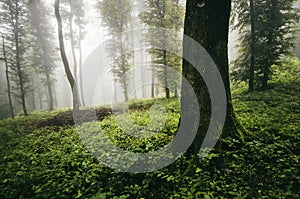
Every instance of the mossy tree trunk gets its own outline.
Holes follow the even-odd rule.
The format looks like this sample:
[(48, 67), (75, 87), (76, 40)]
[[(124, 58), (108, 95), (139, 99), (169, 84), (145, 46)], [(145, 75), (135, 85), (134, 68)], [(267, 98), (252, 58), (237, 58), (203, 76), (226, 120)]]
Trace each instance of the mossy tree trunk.
[[(197, 0), (187, 0), (185, 21), (184, 28), (184, 34), (190, 37), (200, 44), (210, 55), (217, 66), (223, 80), (226, 93), (227, 104), (226, 117), (222, 135), (221, 134), (221, 139), (227, 136), (240, 135), (243, 130), (239, 124), (235, 116), (232, 104), (229, 77), (228, 52), (228, 44), (229, 22), (231, 7), (231, 0), (225, 0), (222, 1), (218, 0), (201, 1)], [(211, 114), (211, 101), (207, 86), (201, 76), (194, 67), (187, 61), (183, 59), (183, 74), (193, 88), (198, 100), (200, 111), (200, 116), (199, 127), (195, 138), (187, 153), (189, 155), (194, 155), (196, 156), (201, 148), (202, 144), (209, 126)], [(220, 150), (221, 148), (221, 141), (217, 145)], [(195, 52), (184, 52), (184, 54), (194, 53), (196, 57)], [(190, 97), (188, 96), (184, 96), (184, 91), (182, 97)]]

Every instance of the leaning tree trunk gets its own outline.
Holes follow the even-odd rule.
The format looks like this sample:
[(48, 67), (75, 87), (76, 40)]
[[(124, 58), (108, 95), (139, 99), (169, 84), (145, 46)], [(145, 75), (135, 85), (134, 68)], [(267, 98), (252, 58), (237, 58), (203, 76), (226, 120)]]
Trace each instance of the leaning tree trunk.
[(60, 0), (55, 0), (55, 14), (58, 25), (58, 31), (59, 43), (62, 61), (63, 61), (65, 72), (71, 88), (73, 96), (73, 111), (78, 111), (79, 109), (79, 104), (77, 88), (74, 78), (70, 69), (70, 66), (66, 55), (64, 42), (62, 28), (62, 22), (60, 13), (59, 9), (60, 5)]
[(77, 59), (75, 49), (75, 43), (74, 39), (73, 26), (73, 12), (71, 7), (71, 13), (68, 19), (69, 19), (69, 24), (70, 38), (70, 42), (72, 51), (73, 65), (73, 71), (74, 71), (73, 73), (76, 78), (77, 74)]
[[(225, 122), (221, 137), (240, 135), (243, 130), (239, 124), (235, 116), (232, 104), (229, 77), (228, 52), (227, 46), (228, 42), (229, 21), (231, 8), (231, 0), (213, 0), (205, 1), (187, 0), (185, 21), (184, 28), (184, 34), (195, 40), (197, 42), (207, 51), (217, 66), (222, 78), (226, 92), (226, 115)], [(193, 88), (198, 100), (201, 117), (200, 119), (199, 126), (196, 136), (192, 144), (187, 153), (188, 155), (197, 156), (204, 140), (210, 122), (212, 110), (211, 103), (210, 95), (206, 84), (201, 76), (194, 67), (187, 60), (183, 60), (183, 74)], [(187, 46), (187, 42), (184, 41), (184, 55), (190, 55), (194, 57), (200, 57), (200, 56), (189, 50), (189, 46)], [(182, 95), (183, 99), (188, 98), (188, 94), (182, 87)], [(182, 110), (187, 107), (181, 107)], [(220, 146), (220, 141), (217, 146)]]

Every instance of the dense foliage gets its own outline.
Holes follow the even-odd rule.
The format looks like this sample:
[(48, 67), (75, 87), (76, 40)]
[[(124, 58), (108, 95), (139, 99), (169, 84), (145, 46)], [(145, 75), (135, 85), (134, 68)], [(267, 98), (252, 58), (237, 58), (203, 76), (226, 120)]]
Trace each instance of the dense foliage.
[[(233, 61), (233, 65), (234, 69), (232, 73), (232, 78), (240, 80), (249, 80), (251, 73), (253, 73), (254, 79), (254, 84), (256, 89), (267, 89), (268, 81), (270, 80), (273, 73), (272, 65), (280, 65), (282, 56), (290, 54), (295, 43), (295, 33), (297, 29), (296, 25), (299, 19), (299, 10), (294, 7), (295, 1), (293, 0), (285, 0), (287, 1), (277, 0), (270, 1), (264, 0), (253, 0), (253, 8), (251, 11), (249, 0), (235, 0), (233, 4), (233, 27), (239, 31), (239, 55), (236, 60)], [(254, 58), (253, 67), (253, 71), (250, 70), (250, 64), (251, 54)], [(251, 14), (253, 17), (253, 21), (251, 25)], [(251, 42), (253, 42), (253, 46), (251, 49)]]
[[(300, 84), (299, 80), (300, 64), (298, 60), (289, 59), (280, 66), (275, 66), (275, 78), (271, 82), (272, 88), (265, 92), (255, 92), (251, 94), (245, 94), (247, 90), (244, 84), (233, 85), (233, 95), (236, 112), (240, 120), (247, 130), (253, 133), (253, 137), (248, 137), (244, 143), (230, 137), (222, 142), (226, 150), (219, 152), (214, 151), (200, 161), (194, 176), (184, 176), (183, 173), (187, 166), (184, 156), (168, 167), (155, 172), (144, 174), (131, 174), (117, 172), (97, 162), (81, 142), (76, 129), (70, 121), (71, 112), (63, 110), (51, 112), (34, 113), (29, 117), (18, 117), (14, 120), (8, 119), (0, 122), (0, 198), (136, 198), (300, 198), (300, 177), (299, 162), (300, 154), (299, 113)], [(99, 122), (107, 135), (117, 145), (133, 151), (143, 152), (149, 150), (153, 150), (170, 141), (176, 131), (180, 111), (177, 99), (157, 99), (131, 102), (131, 117), (139, 124), (146, 125), (149, 121), (147, 110), (155, 103), (164, 106), (168, 113), (166, 126), (150, 139), (132, 139), (117, 126), (112, 116), (107, 117)], [(223, 157), (225, 161), (222, 168), (217, 167), (215, 161), (219, 157)]]

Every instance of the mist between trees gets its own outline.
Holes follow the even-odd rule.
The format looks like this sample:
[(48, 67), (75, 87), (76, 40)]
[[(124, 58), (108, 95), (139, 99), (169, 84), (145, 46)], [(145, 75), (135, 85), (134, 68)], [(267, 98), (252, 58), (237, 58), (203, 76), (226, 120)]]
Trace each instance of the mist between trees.
[[(88, 1), (78, 0), (62, 0), (58, 3), (62, 25), (63, 42), (69, 67), (69, 75), (65, 73), (66, 66), (62, 62), (53, 1), (2, 0), (1, 5), (1, 55), (0, 118), (14, 117), (20, 114), (28, 115), (31, 111), (50, 110), (72, 106), (72, 99), (75, 97), (79, 107), (84, 107), (126, 101), (139, 98), (172, 97), (179, 97), (181, 92), (181, 80), (173, 77), (171, 70), (177, 71), (181, 75), (182, 56), (182, 40), (185, 9), (185, 1), (173, 0), (146, 0), (142, 1), (128, 0), (101, 0)], [(232, 20), (229, 44), (229, 57), (232, 62), (232, 80), (237, 81), (249, 81), (249, 91), (268, 88), (268, 81), (272, 75), (272, 65), (280, 64), (282, 57), (289, 56), (295, 52), (299, 57), (299, 32), (297, 32), (299, 18), (298, 11), (295, 7), (299, 6), (299, 1), (271, 1), (275, 4), (270, 4), (266, 1), (247, 1), (232, 1)], [(71, 90), (69, 83), (76, 85)], [(74, 80), (70, 82), (70, 74)], [(72, 90), (76, 92), (72, 98)], [(138, 42), (140, 48), (136, 48)], [(251, 11), (250, 2), (253, 6)]]

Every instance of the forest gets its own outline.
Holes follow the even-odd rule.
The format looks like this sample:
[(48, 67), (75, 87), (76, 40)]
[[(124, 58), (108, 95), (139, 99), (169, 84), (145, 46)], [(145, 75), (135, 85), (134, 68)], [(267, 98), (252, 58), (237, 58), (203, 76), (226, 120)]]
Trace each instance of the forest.
[(0, 0), (0, 194), (2, 199), (78, 198), (101, 199), (157, 198), (212, 199), (235, 198), (296, 199), (300, 196), (300, 0), (294, 0), (70, 0)]

